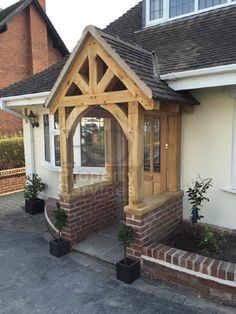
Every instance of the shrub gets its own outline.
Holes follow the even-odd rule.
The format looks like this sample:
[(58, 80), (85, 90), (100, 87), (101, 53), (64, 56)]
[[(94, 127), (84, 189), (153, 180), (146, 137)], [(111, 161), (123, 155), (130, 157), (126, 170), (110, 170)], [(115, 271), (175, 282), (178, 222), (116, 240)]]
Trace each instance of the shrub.
[(215, 233), (207, 226), (206, 225), (203, 232), (202, 239), (200, 245), (203, 249), (209, 253), (214, 253), (218, 251), (220, 247), (224, 240), (224, 232), (222, 231), (219, 233)]
[(11, 138), (0, 138), (0, 170), (4, 170), (9, 169), (24, 167), (25, 165), (24, 151), (24, 147), (23, 138), (21, 137), (13, 137)]
[(45, 190), (47, 186), (37, 174), (34, 174), (26, 176), (26, 183), (24, 191), (24, 198), (29, 200), (37, 199), (39, 193)]
[(124, 260), (127, 265), (126, 253), (126, 250), (129, 245), (134, 242), (135, 238), (135, 231), (133, 227), (129, 226), (128, 226), (124, 223), (121, 229), (119, 230), (118, 235), (118, 239), (122, 246), (123, 246), (124, 252)]
[(58, 201), (57, 204), (57, 209), (53, 211), (54, 224), (58, 231), (59, 240), (61, 240), (61, 234), (62, 230), (67, 224), (67, 216), (65, 210), (60, 207), (60, 203)]

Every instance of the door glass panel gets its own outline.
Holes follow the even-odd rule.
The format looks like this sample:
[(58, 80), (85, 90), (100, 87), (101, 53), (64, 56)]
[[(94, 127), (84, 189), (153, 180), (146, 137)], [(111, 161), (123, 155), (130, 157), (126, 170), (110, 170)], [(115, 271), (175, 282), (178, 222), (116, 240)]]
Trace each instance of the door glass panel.
[(144, 161), (144, 171), (150, 171), (150, 123), (149, 121), (145, 121), (144, 128)]
[(54, 143), (55, 159), (55, 166), (61, 166), (60, 155), (60, 136), (58, 135), (54, 135)]
[(154, 122), (154, 157), (153, 155), (154, 161), (154, 172), (160, 172), (160, 121), (159, 119), (155, 119)]

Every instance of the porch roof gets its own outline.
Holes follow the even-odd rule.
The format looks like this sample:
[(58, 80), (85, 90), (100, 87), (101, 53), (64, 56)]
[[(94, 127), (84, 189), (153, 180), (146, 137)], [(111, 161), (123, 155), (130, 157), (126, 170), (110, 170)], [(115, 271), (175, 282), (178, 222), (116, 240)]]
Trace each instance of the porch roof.
[(140, 89), (151, 99), (161, 101), (170, 101), (191, 104), (198, 104), (191, 94), (186, 92), (177, 92), (172, 89), (163, 81), (159, 78), (157, 57), (150, 52), (137, 45), (128, 43), (114, 36), (108, 34), (92, 26), (88, 26), (84, 32), (82, 38), (70, 56), (65, 57), (59, 62), (45, 70), (24, 80), (15, 83), (1, 90), (0, 91), (0, 98), (45, 92), (52, 92), (47, 101), (47, 106), (50, 106), (50, 101), (53, 99), (56, 92), (61, 85), (63, 80), (73, 64), (83, 44), (84, 39), (89, 35), (93, 35), (96, 39), (104, 48), (131, 77)]

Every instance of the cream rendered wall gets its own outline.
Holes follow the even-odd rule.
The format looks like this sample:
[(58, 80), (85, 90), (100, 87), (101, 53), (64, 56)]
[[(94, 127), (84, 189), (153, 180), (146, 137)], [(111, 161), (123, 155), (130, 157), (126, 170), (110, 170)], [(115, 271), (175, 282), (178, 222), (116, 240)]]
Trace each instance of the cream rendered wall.
[[(47, 114), (49, 111), (41, 106), (35, 106), (31, 109), (39, 116), (39, 128), (33, 128), (33, 152), (34, 152), (33, 156), (35, 167), (34, 173), (38, 174), (48, 186), (46, 192), (42, 193), (42, 197), (46, 198), (50, 197), (54, 198), (58, 198), (58, 194), (60, 191), (60, 176), (59, 171), (61, 170), (57, 167), (51, 167), (45, 162), (44, 157), (44, 141), (43, 118), (43, 114)], [(31, 146), (29, 132), (29, 124), (25, 122), (23, 123), (24, 135), (25, 152), (26, 164), (26, 173), (28, 174), (32, 173), (31, 168), (31, 160), (30, 156), (31, 152)], [(87, 174), (81, 173), (83, 174), (76, 174), (76, 187), (84, 186), (104, 180), (104, 176), (98, 175)]]
[[(201, 104), (195, 108), (194, 113), (190, 114), (183, 114), (182, 123), (182, 142), (181, 171), (181, 186), (185, 192), (194, 177), (199, 175), (203, 178), (212, 177), (214, 185), (209, 192), (210, 202), (205, 204), (202, 208), (201, 212), (204, 217), (203, 222), (229, 228), (236, 229), (236, 194), (225, 192), (220, 189), (231, 186), (231, 169), (232, 147), (233, 111), (234, 100), (226, 90), (211, 88), (198, 90), (193, 93), (196, 98)], [(190, 206), (185, 193), (184, 200), (184, 218), (190, 218)]]

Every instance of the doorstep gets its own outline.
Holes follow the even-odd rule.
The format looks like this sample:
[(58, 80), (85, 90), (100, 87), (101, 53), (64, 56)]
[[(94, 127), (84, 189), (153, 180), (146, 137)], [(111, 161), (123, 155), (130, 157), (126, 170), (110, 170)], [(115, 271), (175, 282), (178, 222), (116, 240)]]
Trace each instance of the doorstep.
[(86, 255), (97, 258), (103, 261), (107, 262), (111, 264), (115, 264), (123, 258), (123, 250), (118, 241), (117, 236), (118, 231), (120, 228), (120, 224), (115, 224), (115, 225), (104, 228), (94, 233), (86, 239), (73, 246), (73, 250)]

